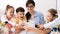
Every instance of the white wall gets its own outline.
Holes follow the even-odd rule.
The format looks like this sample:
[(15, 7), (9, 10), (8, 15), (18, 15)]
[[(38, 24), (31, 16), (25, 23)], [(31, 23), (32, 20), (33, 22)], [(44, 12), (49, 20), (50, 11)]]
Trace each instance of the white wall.
[[(35, 10), (41, 12), (45, 15), (45, 13), (46, 13), (48, 9), (52, 8), (56, 9), (56, 0), (34, 0), (36, 4)], [(20, 6), (24, 7), (26, 10), (25, 4), (27, 0), (0, 0), (0, 15), (4, 14), (5, 8), (7, 4), (14, 6), (15, 9)]]
[(60, 12), (60, 0), (57, 0), (57, 8)]
[(0, 15), (3, 14), (4, 14), (5, 9), (8, 4), (14, 6), (15, 10), (17, 7), (21, 7), (20, 6), (25, 8), (25, 4), (26, 0), (0, 0)]
[(47, 10), (52, 8), (56, 9), (56, 0), (37, 0), (39, 1), (35, 0), (36, 4), (36, 10), (37, 10), (43, 13), (45, 17)]
[(57, 8), (59, 16), (60, 16), (60, 0), (57, 0)]

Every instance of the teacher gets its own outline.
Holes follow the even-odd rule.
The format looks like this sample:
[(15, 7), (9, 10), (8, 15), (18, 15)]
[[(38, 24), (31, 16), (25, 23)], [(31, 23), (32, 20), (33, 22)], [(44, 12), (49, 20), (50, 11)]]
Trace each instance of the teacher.
[(26, 7), (28, 12), (26, 14), (27, 22), (31, 21), (29, 20), (34, 20), (34, 22), (36, 25), (40, 24), (44, 24), (45, 22), (44, 23), (44, 18), (43, 14), (34, 10), (35, 6), (35, 2), (32, 0), (28, 0), (26, 3)]

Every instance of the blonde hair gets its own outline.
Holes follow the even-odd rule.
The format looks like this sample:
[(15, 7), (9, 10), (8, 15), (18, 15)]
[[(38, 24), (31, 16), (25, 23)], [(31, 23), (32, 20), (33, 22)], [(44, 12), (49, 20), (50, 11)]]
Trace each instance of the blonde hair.
[[(15, 17), (14, 22), (17, 24), (19, 24), (19, 18)], [(24, 21), (22, 22), (27, 22), (25, 15), (22, 20)]]

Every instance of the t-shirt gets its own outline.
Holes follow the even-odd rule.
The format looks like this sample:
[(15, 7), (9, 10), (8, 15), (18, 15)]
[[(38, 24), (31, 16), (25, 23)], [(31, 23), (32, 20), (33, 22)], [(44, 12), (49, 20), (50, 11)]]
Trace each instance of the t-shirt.
[(7, 19), (6, 15), (2, 15), (1, 18), (1, 22), (9, 21), (8, 22), (9, 23), (11, 24), (14, 25), (13, 18), (14, 20), (13, 16), (10, 20)]

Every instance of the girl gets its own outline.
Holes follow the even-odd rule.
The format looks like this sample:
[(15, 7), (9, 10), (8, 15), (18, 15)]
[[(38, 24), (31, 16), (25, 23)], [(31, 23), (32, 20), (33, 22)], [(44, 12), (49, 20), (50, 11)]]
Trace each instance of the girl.
[[(6, 24), (5, 28), (3, 27), (4, 31), (6, 32), (6, 34), (8, 34), (6, 31), (11, 31), (11, 29), (9, 27), (12, 26), (13, 24), (12, 25), (13, 17), (14, 17), (14, 7), (9, 5), (6, 6), (5, 14), (1, 16), (1, 22)], [(9, 23), (7, 24), (7, 23)], [(9, 24), (9, 25), (8, 24)], [(5, 28), (6, 28), (6, 29)], [(8, 29), (7, 29), (8, 28)]]
[[(28, 12), (26, 14), (27, 21), (29, 26), (28, 27), (34, 27), (36, 23), (36, 24), (39, 25), (39, 24), (44, 24), (45, 22), (44, 22), (44, 17), (42, 13), (40, 13), (34, 10), (35, 7), (35, 2), (33, 0), (29, 0), (26, 2), (26, 7)], [(34, 34), (34, 32), (27, 32), (27, 34)], [(26, 26), (27, 27), (27, 26)]]
[(10, 21), (12, 21), (12, 19), (14, 15), (14, 7), (9, 5), (8, 6), (7, 4), (5, 13), (2, 17), (1, 15), (1, 22)]

